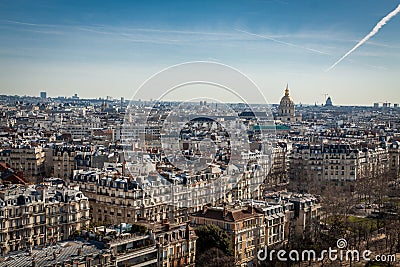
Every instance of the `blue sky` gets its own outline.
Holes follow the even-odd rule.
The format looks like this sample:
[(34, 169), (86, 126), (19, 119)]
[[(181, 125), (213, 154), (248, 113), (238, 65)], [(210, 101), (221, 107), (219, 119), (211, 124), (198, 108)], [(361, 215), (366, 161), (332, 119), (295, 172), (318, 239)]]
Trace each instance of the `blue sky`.
[(288, 81), (295, 103), (322, 103), (327, 92), (336, 104), (356, 104), (371, 105), (375, 101), (400, 103), (398, 76), (400, 72), (400, 15), (393, 18), (374, 36), (366, 43), (328, 72), (324, 71), (370, 32), (379, 20), (395, 9), (399, 1), (380, 1), (376, 0), (340, 1), (317, 0), (313, 1), (284, 0), (224, 1), (118, 1), (21, 1), (0, 1), (0, 93), (38, 95), (43, 89), (51, 96), (77, 94), (82, 97), (103, 97), (108, 96), (130, 98), (143, 81), (153, 74), (168, 66), (194, 60), (210, 60), (230, 65), (242, 71), (257, 83), (270, 103), (278, 103)]

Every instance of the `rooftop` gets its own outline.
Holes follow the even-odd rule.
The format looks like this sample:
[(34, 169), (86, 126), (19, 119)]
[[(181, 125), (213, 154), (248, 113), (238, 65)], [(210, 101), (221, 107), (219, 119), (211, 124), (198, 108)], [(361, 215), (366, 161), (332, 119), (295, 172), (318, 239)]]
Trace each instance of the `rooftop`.
[(86, 242), (76, 241), (69, 241), (60, 243), (54, 246), (48, 247), (41, 249), (33, 249), (31, 254), (28, 252), (21, 252), (14, 254), (9, 255), (0, 259), (0, 267), (19, 267), (34, 266), (32, 262), (36, 262), (36, 266), (41, 267), (54, 266), (54, 264), (63, 262), (71, 260), (77, 260), (81, 261), (85, 259), (85, 257), (94, 257), (102, 252), (94, 246)]

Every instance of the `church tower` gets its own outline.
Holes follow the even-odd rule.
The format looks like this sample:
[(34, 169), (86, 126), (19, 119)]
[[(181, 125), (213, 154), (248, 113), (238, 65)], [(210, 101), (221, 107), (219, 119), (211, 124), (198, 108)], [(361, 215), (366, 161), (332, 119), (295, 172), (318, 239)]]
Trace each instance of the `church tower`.
[(294, 116), (295, 114), (295, 110), (294, 103), (289, 94), (289, 92), (288, 83), (285, 90), (285, 94), (281, 99), (279, 107), (278, 114), (280, 116)]
[(301, 116), (297, 116), (295, 112), (295, 106), (293, 101), (290, 96), (288, 84), (287, 83), (284, 96), (281, 99), (280, 104), (278, 110), (277, 119), (282, 121), (283, 122), (294, 122), (301, 121)]

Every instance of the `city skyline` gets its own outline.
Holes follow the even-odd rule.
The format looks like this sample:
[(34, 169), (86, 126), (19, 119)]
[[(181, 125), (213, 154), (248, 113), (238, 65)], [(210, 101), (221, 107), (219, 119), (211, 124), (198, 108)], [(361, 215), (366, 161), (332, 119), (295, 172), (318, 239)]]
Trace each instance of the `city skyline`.
[(213, 61), (234, 67), (250, 77), (260, 88), (269, 103), (278, 103), (288, 82), (292, 98), (296, 104), (323, 104), (327, 93), (336, 105), (361, 105), (370, 106), (375, 102), (400, 103), (395, 76), (399, 70), (399, 37), (396, 33), (400, 20), (395, 16), (365, 43), (331, 69), (326, 71), (370, 32), (378, 22), (396, 8), (398, 1), (351, 1), (328, 2), (308, 1), (276, 1), (228, 2), (224, 1), (188, 3), (178, 1), (172, 2), (129, 3), (87, 2), (72, 5), (68, 2), (34, 2), (17, 1), (0, 3), (1, 9), (0, 31), (3, 37), (0, 46), (1, 94), (38, 96), (40, 91), (46, 91), (49, 96), (71, 96), (76, 93), (83, 98), (97, 98), (109, 95), (115, 98), (124, 97), (129, 100), (140, 85), (153, 74), (167, 67), (189, 61)]
[[(46, 91), (42, 91), (37, 95), (26, 95), (12, 94), (3, 94), (2, 96), (25, 98), (35, 98), (60, 100), (69, 101), (67, 100), (78, 101), (104, 101), (115, 102), (126, 101), (134, 103), (144, 102), (145, 103), (191, 103), (196, 104), (200, 101), (171, 100), (147, 99), (136, 98), (132, 99), (126, 99), (123, 97), (104, 96), (92, 97), (80, 97), (78, 94), (68, 95), (48, 96)], [(364, 105), (344, 104), (334, 104), (331, 96), (326, 93), (326, 98), (323, 103), (294, 103), (294, 107), (313, 107), (311, 106), (322, 107), (326, 106), (335, 107), (361, 107), (370, 108), (398, 108), (400, 103), (393, 103), (388, 101), (382, 102), (376, 102), (369, 104)], [(261, 103), (247, 102), (246, 104), (257, 106), (262, 106), (264, 105), (278, 107), (279, 105), (279, 101), (275, 102), (269, 103)], [(225, 102), (225, 104), (237, 104), (243, 102), (233, 101)], [(329, 98), (332, 103), (332, 106), (325, 103)], [(207, 102), (206, 103), (211, 104), (220, 103), (216, 101)], [(45, 94), (47, 96), (42, 98), (41, 94)]]

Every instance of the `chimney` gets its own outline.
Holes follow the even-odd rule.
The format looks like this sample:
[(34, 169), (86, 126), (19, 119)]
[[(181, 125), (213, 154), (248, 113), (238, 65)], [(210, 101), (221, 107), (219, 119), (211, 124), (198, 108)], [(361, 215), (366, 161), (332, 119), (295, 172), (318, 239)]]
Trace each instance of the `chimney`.
[(225, 219), (226, 215), (227, 217), (228, 211), (226, 207), (226, 203), (224, 203), (223, 210), (223, 216)]
[(203, 207), (203, 213), (204, 215), (207, 211), (207, 206), (205, 204)]
[(189, 239), (190, 234), (190, 224), (188, 221), (186, 224), (185, 235), (185, 237), (188, 241), (190, 238)]
[(122, 175), (125, 176), (126, 176), (126, 160), (124, 160), (122, 164)]
[(249, 204), (247, 209), (248, 213), (252, 213), (252, 206), (250, 205)]

